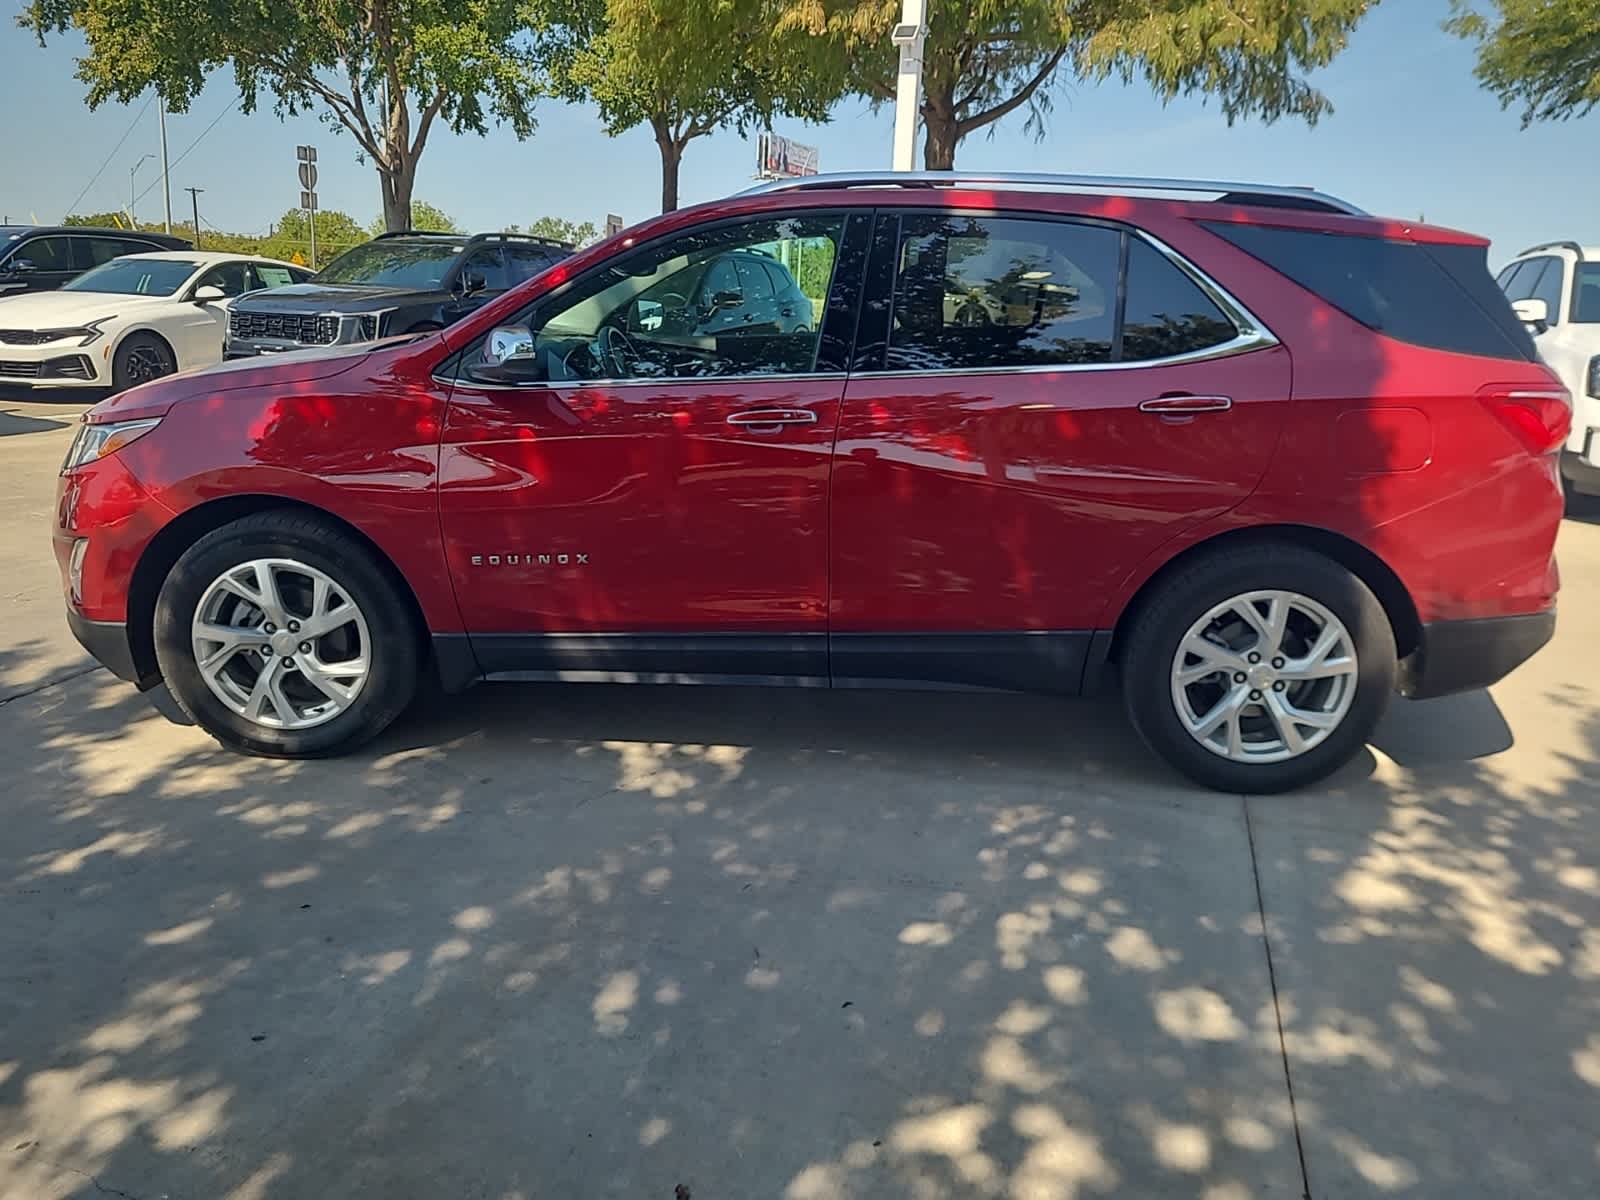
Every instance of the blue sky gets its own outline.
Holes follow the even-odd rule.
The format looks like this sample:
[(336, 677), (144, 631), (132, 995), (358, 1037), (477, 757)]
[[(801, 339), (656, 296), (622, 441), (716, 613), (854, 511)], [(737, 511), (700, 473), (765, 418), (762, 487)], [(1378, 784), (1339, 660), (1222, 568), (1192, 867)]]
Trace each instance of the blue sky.
[[(1292, 121), (1227, 125), (1217, 106), (1194, 98), (1162, 106), (1141, 86), (1062, 84), (1047, 137), (1038, 143), (1024, 133), (1020, 114), (963, 144), (957, 165), (977, 169), (1203, 176), (1317, 185), (1374, 212), (1466, 228), (1493, 238), (1495, 263), (1536, 241), (1560, 238), (1596, 241), (1594, 196), (1600, 187), (1599, 115), (1525, 130), (1473, 81), (1471, 47), (1439, 30), (1449, 0), (1384, 0), (1357, 30), (1346, 53), (1313, 78), (1337, 110), (1313, 128)], [(547, 213), (600, 223), (608, 209), (639, 221), (659, 206), (659, 159), (646, 130), (608, 139), (591, 108), (546, 102), (534, 138), (521, 143), (502, 129), (480, 138), (436, 131), (421, 161), (415, 196), (437, 204), (470, 229), (499, 228)], [(305, 141), (319, 146), (320, 204), (369, 220), (380, 211), (376, 174), (358, 161), (353, 139), (310, 116), (282, 122), (267, 109), (247, 118), (235, 110), (199, 135), (236, 100), (225, 72), (202, 93), (189, 113), (168, 117), (174, 213), (188, 212), (186, 186), (202, 186), (201, 217), (223, 229), (260, 231), (298, 201), (293, 147)], [(0, 110), (10, 118), (0, 130), (0, 217), (57, 220), (132, 125), (140, 104), (88, 110), (73, 65), (82, 45), (73, 38), (55, 38), (44, 50), (8, 19), (0, 21)], [(780, 121), (776, 131), (820, 144), (823, 170), (874, 169), (888, 163), (892, 115), (849, 103), (825, 127)], [(681, 186), (685, 203), (713, 198), (749, 185), (754, 145), (726, 132), (690, 145)], [(75, 208), (80, 213), (127, 206), (130, 167), (158, 147), (156, 111), (151, 106)], [(138, 169), (139, 213), (146, 220), (162, 211), (157, 162)]]

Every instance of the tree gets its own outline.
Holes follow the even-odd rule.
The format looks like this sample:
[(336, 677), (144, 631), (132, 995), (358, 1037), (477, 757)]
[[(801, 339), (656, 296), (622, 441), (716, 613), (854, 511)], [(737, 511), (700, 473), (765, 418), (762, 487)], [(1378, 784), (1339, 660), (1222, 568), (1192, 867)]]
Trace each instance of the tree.
[[(412, 201), (409, 220), (403, 228), (424, 232), (461, 233), (465, 232), (454, 220), (438, 207), (423, 201)], [(368, 230), (373, 238), (387, 231), (388, 227), (384, 216), (380, 214), (369, 223)]]
[(1587, 114), (1600, 102), (1600, 14), (1593, 0), (1492, 0), (1493, 15), (1487, 15), (1469, 0), (1453, 0), (1453, 14), (1445, 27), (1479, 44), (1474, 76), (1506, 106), (1521, 105), (1524, 128), (1537, 120), (1562, 120)]
[[(310, 263), (310, 228), (306, 213), (299, 209), (291, 209), (284, 213), (268, 236), (260, 241), (259, 253), (282, 260)], [(318, 265), (322, 265), (344, 251), (369, 240), (368, 232), (352, 216), (337, 210), (324, 210), (316, 213), (316, 233)]]
[[(1326, 64), (1345, 46), (1349, 32), (1376, 0), (1029, 0), (949, 0), (930, 4), (929, 33), (924, 52), (924, 164), (930, 170), (952, 170), (960, 141), (1022, 108), (1028, 111), (1027, 129), (1042, 138), (1052, 99), (1051, 84), (1061, 66), (1082, 81), (1143, 79), (1164, 99), (1197, 93), (1217, 96), (1228, 122), (1253, 114), (1269, 121), (1292, 114), (1313, 122), (1331, 107), (1298, 73)], [(897, 54), (885, 34), (898, 18), (900, 0), (792, 0), (780, 26), (804, 31), (828, 45), (849, 76), (853, 90), (879, 102), (894, 98)]]
[(252, 112), (263, 92), (269, 93), (280, 116), (317, 110), (328, 123), (348, 130), (379, 175), (386, 228), (406, 227), (418, 161), (436, 120), (456, 131), (485, 132), (492, 119), (507, 123), (520, 139), (532, 134), (535, 70), (522, 29), (525, 0), (283, 0), (269, 5), (240, 0), (78, 0), (28, 0), (19, 22), (41, 38), (76, 27), (87, 39), (89, 54), (78, 61), (78, 78), (87, 84), (91, 108), (113, 98), (127, 103), (152, 85), (172, 110), (185, 111), (200, 92), (210, 71), (231, 64), (243, 111)]
[(650, 125), (661, 157), (663, 212), (678, 206), (681, 160), (690, 141), (731, 125), (742, 132), (784, 115), (822, 122), (843, 85), (829, 86), (828, 77), (813, 70), (807, 36), (799, 28), (777, 28), (783, 13), (776, 0), (571, 0), (562, 17), (544, 30), (542, 41), (557, 88), (570, 99), (587, 99), (598, 105), (608, 133), (614, 136), (642, 124)]
[(563, 218), (545, 215), (538, 218), (529, 225), (525, 232), (531, 235), (568, 243), (581, 248), (599, 239), (599, 230), (593, 222), (576, 222)]

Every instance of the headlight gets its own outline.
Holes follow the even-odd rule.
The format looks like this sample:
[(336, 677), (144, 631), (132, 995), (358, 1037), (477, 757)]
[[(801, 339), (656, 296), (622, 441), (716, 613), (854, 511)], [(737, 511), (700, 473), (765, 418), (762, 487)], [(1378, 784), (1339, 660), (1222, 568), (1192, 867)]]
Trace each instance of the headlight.
[(127, 421), (80, 425), (62, 467), (63, 473), (96, 461), (116, 452), (142, 436), (160, 423), (161, 417)]
[(110, 321), (116, 319), (114, 315), (96, 320), (80, 327), (41, 331), (41, 336), (50, 341), (76, 340), (78, 346), (88, 346), (103, 335), (103, 326)]
[(1585, 390), (1587, 395), (1593, 398), (1600, 399), (1600, 355), (1589, 359)]

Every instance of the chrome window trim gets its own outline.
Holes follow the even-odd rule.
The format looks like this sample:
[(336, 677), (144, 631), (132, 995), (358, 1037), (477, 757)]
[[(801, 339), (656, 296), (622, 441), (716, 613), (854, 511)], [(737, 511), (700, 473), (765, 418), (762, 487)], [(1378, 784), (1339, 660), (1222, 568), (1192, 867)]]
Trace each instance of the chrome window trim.
[(486, 390), (530, 391), (537, 389), (562, 389), (646, 387), (662, 387), (693, 384), (705, 385), (732, 382), (752, 383), (771, 382), (839, 381), (853, 377), (845, 371), (814, 373), (780, 373), (757, 375), (725, 375), (694, 377), (672, 377), (660, 379), (603, 379), (560, 381), (534, 381), (518, 384), (502, 384), (481, 382), (464, 376), (449, 377), (434, 373), (431, 378), (444, 386)]

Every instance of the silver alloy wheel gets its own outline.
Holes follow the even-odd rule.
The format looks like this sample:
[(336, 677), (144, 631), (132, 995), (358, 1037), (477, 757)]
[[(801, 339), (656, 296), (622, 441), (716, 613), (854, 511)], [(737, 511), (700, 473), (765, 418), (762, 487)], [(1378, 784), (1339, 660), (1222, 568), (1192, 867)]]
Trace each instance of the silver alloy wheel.
[(1291, 591), (1263, 590), (1241, 594), (1213, 607), (1190, 627), (1180, 643), (1171, 669), (1171, 693), (1179, 718), (1191, 736), (1205, 748), (1234, 762), (1271, 763), (1298, 757), (1320, 744), (1341, 724), (1355, 697), (1358, 666), (1353, 638), (1339, 618), (1319, 602)]
[(211, 583), (197, 604), (190, 631), (196, 665), (211, 691), (231, 710), (254, 723), (274, 729), (301, 730), (324, 724), (348, 708), (358, 697), (370, 674), (373, 648), (365, 617), (344, 588), (328, 574), (294, 559), (253, 559), (230, 568)]

